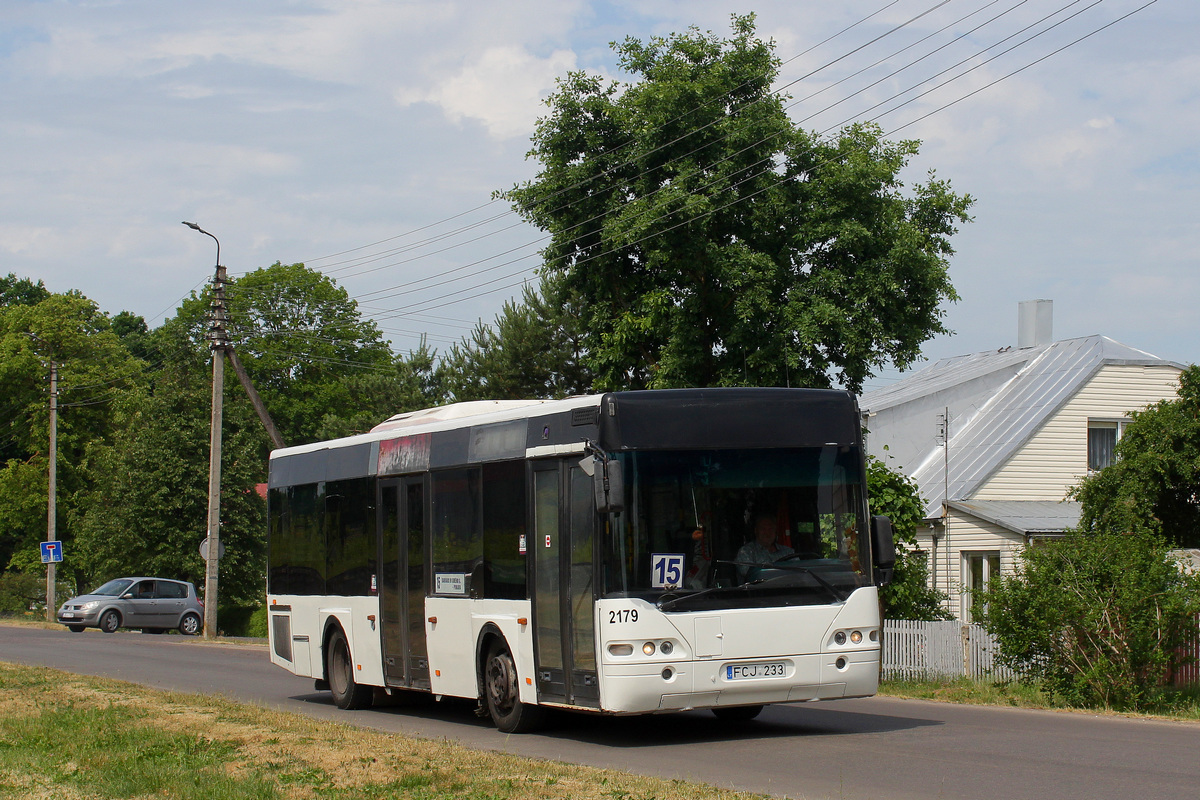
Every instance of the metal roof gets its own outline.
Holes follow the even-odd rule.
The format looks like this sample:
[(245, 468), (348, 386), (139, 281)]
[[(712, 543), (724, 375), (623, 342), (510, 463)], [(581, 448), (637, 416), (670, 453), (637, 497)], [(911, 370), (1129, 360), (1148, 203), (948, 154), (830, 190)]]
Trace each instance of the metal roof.
[(1105, 365), (1182, 366), (1099, 335), (1024, 348), (1009, 348), (940, 360), (887, 388), (864, 394), (859, 403), (865, 415), (891, 415), (893, 428), (905, 425), (900, 416), (909, 405), (928, 420), (944, 407), (951, 411), (949, 472), (945, 464), (945, 445), (934, 428), (906, 433), (904, 470), (916, 481), (927, 501), (927, 518), (941, 517), (943, 499), (967, 499), (1028, 440), (1032, 435)]
[(951, 508), (1024, 535), (1055, 534), (1064, 532), (1077, 526), (1081, 512), (1081, 504), (1071, 501), (952, 501), (948, 503)]

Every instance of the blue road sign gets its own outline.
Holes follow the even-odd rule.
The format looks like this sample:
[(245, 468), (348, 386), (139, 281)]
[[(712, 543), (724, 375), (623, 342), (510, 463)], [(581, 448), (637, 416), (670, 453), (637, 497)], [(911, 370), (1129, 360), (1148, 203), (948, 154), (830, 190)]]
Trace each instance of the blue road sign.
[(41, 542), (41, 559), (42, 563), (59, 562), (63, 562), (63, 549), (61, 541)]

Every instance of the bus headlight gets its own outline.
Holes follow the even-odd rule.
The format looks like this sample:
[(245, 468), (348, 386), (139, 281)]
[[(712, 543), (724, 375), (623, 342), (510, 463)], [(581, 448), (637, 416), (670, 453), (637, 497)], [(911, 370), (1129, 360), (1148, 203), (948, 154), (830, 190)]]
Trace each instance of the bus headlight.
[(856, 630), (850, 634), (850, 641), (855, 644), (861, 643), (863, 636), (861, 632)]
[(652, 642), (647, 642), (642, 646), (643, 653), (647, 656), (652, 656), (655, 654), (656, 648), (655, 644)]
[(844, 631), (837, 631), (834, 636), (834, 640), (835, 644), (840, 645), (845, 645), (847, 637)]
[(673, 651), (673, 646), (672, 642), (668, 641), (663, 641), (660, 646), (660, 652), (665, 655), (670, 655)]
[(614, 656), (628, 656), (633, 654), (633, 646), (630, 644), (610, 644), (608, 647), (608, 652)]

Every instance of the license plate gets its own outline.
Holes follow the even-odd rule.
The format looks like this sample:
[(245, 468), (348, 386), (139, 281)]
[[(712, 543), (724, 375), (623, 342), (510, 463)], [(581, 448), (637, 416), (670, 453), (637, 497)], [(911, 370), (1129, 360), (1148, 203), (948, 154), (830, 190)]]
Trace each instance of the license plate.
[(782, 661), (761, 662), (736, 664), (729, 664), (725, 665), (726, 679), (731, 681), (777, 677), (784, 677), (786, 673), (786, 663)]
[(63, 618), (72, 618), (74, 617), (74, 613), (72, 612), (64, 612), (59, 615)]

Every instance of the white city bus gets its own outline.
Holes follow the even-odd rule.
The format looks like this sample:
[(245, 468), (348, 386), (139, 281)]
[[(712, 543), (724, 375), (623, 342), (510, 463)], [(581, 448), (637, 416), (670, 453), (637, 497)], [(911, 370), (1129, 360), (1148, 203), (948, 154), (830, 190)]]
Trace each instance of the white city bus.
[(535, 727), (547, 706), (615, 715), (707, 708), (723, 718), (751, 719), (763, 705), (870, 695), (877, 692), (881, 639), (878, 588), (889, 579), (894, 556), (890, 522), (868, 516), (860, 417), (854, 396), (840, 391), (776, 389), (702, 389), (610, 393), (555, 401), (465, 403), (399, 415), (363, 435), (275, 451), (270, 460), (268, 589), (271, 660), (298, 675), (313, 677), (341, 708), (364, 708), (380, 693), (424, 692), (439, 697), (474, 698), (502, 731), (524, 731)]

